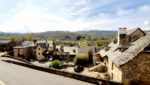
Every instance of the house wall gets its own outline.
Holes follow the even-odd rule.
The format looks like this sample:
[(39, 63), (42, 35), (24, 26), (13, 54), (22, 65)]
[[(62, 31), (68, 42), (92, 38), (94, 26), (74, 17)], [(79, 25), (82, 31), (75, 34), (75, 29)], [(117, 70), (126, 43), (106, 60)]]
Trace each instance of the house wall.
[(146, 81), (150, 81), (150, 53), (141, 53), (139, 54), (133, 59), (127, 63), (122, 66), (121, 68), (123, 72), (123, 76), (122, 80), (125, 84), (126, 83), (131, 79), (135, 79), (134, 78)]
[[(14, 57), (20, 57), (18, 56), (23, 54), (24, 54), (24, 49), (22, 48), (14, 48)], [(19, 54), (19, 55), (18, 55), (18, 54)]]
[(108, 63), (108, 72), (110, 76), (110, 79), (114, 81), (121, 82), (122, 82), (122, 73), (121, 69), (117, 67), (113, 62), (112, 64), (112, 62), (109, 58)]
[(136, 40), (141, 37), (145, 35), (140, 29), (138, 29), (132, 34), (131, 34), (128, 40), (130, 42), (131, 40), (131, 42)]
[(14, 56), (16, 57), (20, 57), (20, 55), (24, 55), (27, 59), (27, 57), (32, 57), (33, 55), (33, 50), (31, 48), (27, 47), (28, 48), (14, 48)]
[(93, 57), (93, 62), (95, 66), (96, 64), (96, 62), (100, 62), (100, 59), (103, 58), (99, 55), (101, 54), (94, 54)]
[(44, 60), (45, 58), (42, 54), (44, 50), (45, 52), (46, 48), (41, 48), (39, 44), (36, 48), (36, 59), (39, 60)]

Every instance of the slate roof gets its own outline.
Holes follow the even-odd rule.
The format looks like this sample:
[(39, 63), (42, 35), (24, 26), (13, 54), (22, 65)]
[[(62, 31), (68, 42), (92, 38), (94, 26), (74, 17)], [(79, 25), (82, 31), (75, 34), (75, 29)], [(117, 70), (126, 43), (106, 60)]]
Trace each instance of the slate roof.
[(131, 35), (133, 33), (137, 30), (139, 29), (140, 30), (145, 34), (140, 28), (136, 28), (128, 30), (127, 31), (127, 35)]
[(127, 35), (130, 35), (138, 29), (139, 28), (137, 28), (133, 29), (127, 30)]
[(54, 42), (52, 41), (37, 41), (37, 45), (39, 43), (45, 43), (49, 45), (50, 47), (54, 46)]
[(22, 44), (22, 46), (35, 46), (34, 42), (32, 41), (24, 41)]
[(46, 48), (46, 43), (39, 43), (37, 44), (41, 46), (39, 47)]
[[(146, 35), (131, 43), (130, 42), (130, 46), (123, 52), (119, 51), (118, 46), (119, 46), (116, 42), (116, 44), (113, 42), (111, 42), (108, 46), (104, 47), (105, 48), (101, 50), (97, 53), (100, 53), (101, 56), (106, 56), (106, 54), (113, 63), (114, 61), (114, 65), (115, 63), (118, 67), (121, 66), (131, 60), (135, 57), (147, 47), (150, 43), (150, 34), (148, 34)], [(107, 47), (109, 47), (109, 50), (107, 51), (104, 49)], [(132, 34), (131, 32), (127, 34)], [(133, 30), (132, 31), (133, 33)]]
[(49, 45), (50, 47), (54, 46), (54, 42), (52, 41), (38, 41), (35, 43), (32, 41), (24, 41), (22, 44), (22, 46), (35, 46), (40, 43), (44, 43)]
[(83, 47), (79, 47), (78, 52), (78, 54), (87, 53), (91, 50), (94, 54), (95, 53), (99, 51), (100, 49), (100, 48), (93, 46), (87, 46)]
[(69, 52), (70, 55), (77, 55), (78, 53), (78, 47), (70, 47), (64, 46), (63, 49), (64, 52)]
[(11, 42), (11, 40), (0, 40), (0, 44), (7, 44)]
[(30, 46), (14, 46), (16, 47), (12, 47), (15, 48), (26, 48)]
[(150, 34), (147, 35), (143, 37), (142, 37), (136, 41), (132, 43), (133, 45), (129, 47), (126, 51), (119, 55), (115, 58), (112, 60), (117, 66), (120, 66), (126, 63), (131, 60), (136, 56), (142, 51), (149, 45), (150, 45)]

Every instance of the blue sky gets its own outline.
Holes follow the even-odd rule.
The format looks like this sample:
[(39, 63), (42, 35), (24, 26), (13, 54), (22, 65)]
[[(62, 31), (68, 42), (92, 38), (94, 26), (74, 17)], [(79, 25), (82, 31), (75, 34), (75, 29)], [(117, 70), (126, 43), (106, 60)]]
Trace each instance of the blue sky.
[(70, 31), (89, 30), (116, 30), (120, 27), (126, 27), (130, 29), (133, 28), (140, 27), (144, 30), (150, 30), (150, 0), (0, 0), (0, 31), (7, 32), (19, 32), (23, 33), (30, 32), (34, 32), (55, 31)]

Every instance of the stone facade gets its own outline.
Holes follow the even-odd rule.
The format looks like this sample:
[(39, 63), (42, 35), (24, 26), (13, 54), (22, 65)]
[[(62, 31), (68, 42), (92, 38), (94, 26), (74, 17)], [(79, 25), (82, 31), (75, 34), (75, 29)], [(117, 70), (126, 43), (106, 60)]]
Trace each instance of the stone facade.
[(93, 56), (93, 62), (95, 66), (98, 62), (100, 62), (101, 57), (102, 58), (99, 53), (95, 53)]
[(25, 58), (32, 57), (34, 56), (33, 49), (30, 47), (15, 47), (14, 50), (14, 57), (19, 57), (24, 56)]
[[(139, 28), (126, 31), (126, 28), (119, 28), (118, 35), (118, 45), (125, 45), (131, 43), (129, 42), (133, 42), (141, 37), (145, 36), (145, 33)], [(130, 33), (130, 31), (131, 31), (131, 32)]]
[(135, 32), (132, 33), (128, 39), (128, 42), (132, 42), (140, 38), (141, 37), (145, 36), (145, 34), (142, 30), (138, 28)]
[(107, 64), (108, 70), (108, 72), (110, 76), (110, 79), (114, 81), (121, 82), (122, 82), (122, 70), (119, 68), (109, 59), (108, 62), (108, 66)]
[[(120, 28), (118, 35), (118, 38), (115, 43), (113, 42), (111, 43), (107, 46), (103, 48), (103, 49), (99, 51), (99, 54), (103, 59), (102, 65), (106, 65), (108, 68), (108, 74), (111, 80), (124, 83), (126, 84), (129, 80), (134, 79), (139, 79), (145, 81), (150, 81), (149, 78), (150, 80), (150, 36), (149, 34), (147, 35), (139, 28), (136, 29), (126, 30), (126, 28)], [(96, 59), (96, 56), (93, 56), (93, 60)], [(107, 51), (106, 48), (109, 47), (109, 48)]]
[(123, 73), (122, 76), (122, 82), (126, 82), (125, 83), (132, 79), (138, 79), (146, 81), (150, 81), (150, 53), (146, 52), (148, 53), (143, 52), (139, 54), (135, 57), (135, 58), (130, 61), (122, 66), (121, 65), (122, 73)]
[(37, 45), (36, 50), (36, 59), (39, 60), (44, 60), (45, 58), (42, 54), (46, 49), (47, 48), (43, 48), (39, 45)]

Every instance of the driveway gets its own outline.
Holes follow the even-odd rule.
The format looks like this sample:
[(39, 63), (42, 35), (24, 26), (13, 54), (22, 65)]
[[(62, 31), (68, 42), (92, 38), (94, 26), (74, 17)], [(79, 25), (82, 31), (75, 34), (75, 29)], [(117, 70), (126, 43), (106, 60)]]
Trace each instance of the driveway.
[(93, 84), (89, 83), (73, 79), (66, 77), (61, 76), (48, 73), (32, 69), (26, 67), (20, 66), (13, 64), (8, 63), (1, 61), (0, 62), (0, 80), (1, 80), (7, 84), (5, 85), (91, 85)]

